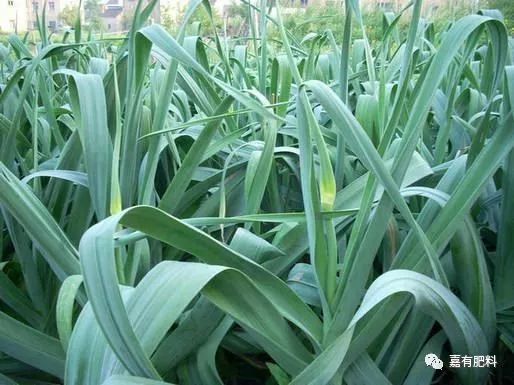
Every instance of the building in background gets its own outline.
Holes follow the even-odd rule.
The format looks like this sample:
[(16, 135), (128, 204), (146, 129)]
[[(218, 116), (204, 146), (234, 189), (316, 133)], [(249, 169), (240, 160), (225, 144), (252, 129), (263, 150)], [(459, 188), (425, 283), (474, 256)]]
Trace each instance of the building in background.
[(27, 26), (27, 17), (28, 13), (26, 0), (1, 0), (2, 5), (0, 8), (0, 31), (6, 31), (13, 32), (18, 30), (21, 31), (25, 30)]
[[(31, 30), (37, 28), (37, 15), (41, 16), (42, 8), (44, 5), (44, 0), (26, 0), (27, 6), (26, 24), (26, 28), (21, 30)], [(62, 9), (61, 4), (62, 0), (48, 0), (46, 7), (46, 19), (47, 25), (49, 29), (54, 30), (58, 28), (59, 22), (59, 13)]]
[(101, 10), (99, 16), (102, 22), (104, 28), (107, 32), (120, 31), (124, 30), (123, 19), (124, 10), (123, 3), (119, 0), (108, 0), (100, 3)]
[[(91, 20), (90, 10), (88, 10), (88, 2), (94, 7), (98, 7), (98, 11), (93, 15), (94, 22), (100, 24), (103, 30), (107, 32), (120, 32), (128, 30), (137, 5), (137, 0), (83, 0), (81, 15), (84, 23), (88, 24)], [(0, 0), (0, 4), (5, 3), (5, 7), (1, 6), (2, 11), (6, 8), (6, 12), (0, 12), (0, 32), (22, 32), (37, 29), (37, 15), (41, 15), (45, 0)], [(61, 13), (67, 8), (72, 9), (78, 6), (80, 0), (47, 0), (46, 9), (46, 20), (49, 30), (58, 30), (65, 27), (71, 27), (70, 23), (61, 20)], [(150, 17), (150, 23), (160, 23), (164, 14), (173, 22), (178, 22), (188, 4), (189, 0), (159, 0)], [(224, 15), (227, 11), (233, 0), (211, 0), (212, 6), (219, 15)], [(144, 0), (143, 6), (148, 4), (149, 0)]]
[[(88, 4), (96, 7), (95, 20), (105, 32), (120, 32), (128, 30), (137, 4), (137, 0), (83, 0), (82, 5), (84, 9), (81, 14), (85, 23), (91, 22), (91, 18), (88, 14)], [(37, 28), (37, 20), (36, 15), (41, 13), (45, 0), (0, 0), (0, 32), (21, 32)], [(163, 18), (172, 23), (178, 22), (188, 4), (189, 0), (159, 0), (150, 18), (150, 22), (160, 23)], [(61, 17), (63, 10), (76, 8), (80, 0), (47, 0), (46, 21), (49, 29), (54, 30), (69, 26)], [(411, 0), (360, 0), (360, 4), (363, 10), (368, 11), (379, 9), (386, 11), (399, 11)], [(478, 4), (478, 0), (423, 0), (423, 13), (436, 11), (441, 6), (460, 6), (472, 2)], [(342, 4), (343, 0), (290, 0), (290, 7), (283, 7), (284, 11), (298, 7), (317, 7), (328, 5)], [(225, 17), (234, 0), (211, 0), (211, 6), (220, 16)], [(145, 6), (150, 0), (144, 0)]]

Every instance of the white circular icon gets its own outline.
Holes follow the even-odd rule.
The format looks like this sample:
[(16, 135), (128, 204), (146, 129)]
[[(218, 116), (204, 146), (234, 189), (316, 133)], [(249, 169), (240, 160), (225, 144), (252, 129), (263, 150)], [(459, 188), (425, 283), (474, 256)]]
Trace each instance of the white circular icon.
[(436, 354), (430, 353), (425, 356), (425, 364), (428, 366), (430, 366), (435, 369), (439, 369), (439, 370), (443, 368), (443, 364), (442, 360), (439, 359)]

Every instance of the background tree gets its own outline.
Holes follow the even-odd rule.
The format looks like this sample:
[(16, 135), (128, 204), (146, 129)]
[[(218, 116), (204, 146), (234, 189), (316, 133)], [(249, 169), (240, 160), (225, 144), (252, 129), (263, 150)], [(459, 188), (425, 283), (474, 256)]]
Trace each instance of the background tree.
[(237, 2), (233, 1), (227, 8), (226, 13), (226, 17), (227, 33), (237, 36), (246, 35), (248, 32), (249, 27), (248, 20), (248, 6), (241, 2)]
[(84, 5), (85, 17), (87, 22), (91, 28), (95, 30), (99, 30), (102, 28), (103, 24), (101, 17), (101, 8), (99, 0), (86, 0)]
[(74, 5), (67, 5), (59, 14), (59, 20), (65, 25), (69, 26), (73, 26), (76, 20), (78, 12), (79, 12), (78, 6)]
[(169, 31), (173, 31), (177, 24), (175, 19), (169, 6), (165, 5), (161, 7), (161, 23), (159, 23)]

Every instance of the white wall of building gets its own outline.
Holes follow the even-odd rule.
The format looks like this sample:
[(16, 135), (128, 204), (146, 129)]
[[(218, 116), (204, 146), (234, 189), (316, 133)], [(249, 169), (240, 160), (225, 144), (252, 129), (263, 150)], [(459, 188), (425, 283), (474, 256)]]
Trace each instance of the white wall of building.
[(26, 0), (0, 0), (0, 30), (3, 32), (14, 32), (15, 30), (22, 31), (27, 31), (27, 13)]

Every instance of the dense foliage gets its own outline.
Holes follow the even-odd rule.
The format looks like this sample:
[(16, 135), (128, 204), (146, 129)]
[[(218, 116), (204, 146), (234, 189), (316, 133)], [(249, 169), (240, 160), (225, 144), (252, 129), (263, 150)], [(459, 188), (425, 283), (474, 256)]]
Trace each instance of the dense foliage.
[[(12, 35), (0, 51), (0, 383), (85, 385), (156, 384), (204, 385), (238, 384), (301, 385), (382, 384), (427, 385), (432, 383), (474, 385), (511, 382), (514, 341), (514, 116), (514, 50), (496, 10), (466, 16), (440, 30), (420, 18), (421, 0), (414, 1), (406, 35), (397, 30), (401, 15), (384, 16), (380, 40), (370, 44), (357, 1), (345, 2), (344, 32), (339, 40), (328, 30), (298, 38), (283, 24), (280, 9), (268, 14), (267, 1), (250, 9), (253, 22), (247, 36), (201, 38), (190, 19), (198, 7), (204, 7), (208, 23), (213, 21), (208, 1), (192, 0), (175, 36), (156, 25), (144, 26), (156, 0), (144, 7), (139, 4), (127, 39), (112, 41), (83, 37), (80, 23), (59, 42), (41, 26), (37, 45)], [(449, 355), (496, 356), (497, 367), (449, 368)], [(425, 365), (425, 354), (436, 353), (445, 363), (442, 371)], [(362, 37), (351, 39), (353, 29), (361, 30)]]

